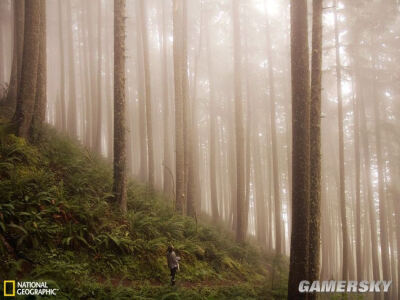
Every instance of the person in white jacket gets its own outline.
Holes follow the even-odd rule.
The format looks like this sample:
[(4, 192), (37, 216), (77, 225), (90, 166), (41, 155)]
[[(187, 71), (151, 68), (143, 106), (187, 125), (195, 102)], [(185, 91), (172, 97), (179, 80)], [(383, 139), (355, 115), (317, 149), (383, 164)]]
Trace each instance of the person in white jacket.
[(172, 286), (175, 285), (175, 277), (176, 273), (179, 268), (179, 263), (180, 257), (177, 257), (175, 253), (174, 249), (172, 245), (170, 245), (168, 246), (167, 255), (167, 260), (168, 266), (170, 270), (171, 278), (171, 284)]

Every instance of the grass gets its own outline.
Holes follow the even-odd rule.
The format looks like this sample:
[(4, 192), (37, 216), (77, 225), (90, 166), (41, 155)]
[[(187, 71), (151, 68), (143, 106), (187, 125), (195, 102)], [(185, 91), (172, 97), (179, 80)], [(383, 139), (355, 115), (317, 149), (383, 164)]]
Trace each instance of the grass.
[[(169, 201), (157, 193), (149, 194), (147, 186), (131, 181), (128, 186), (128, 214), (122, 217), (111, 195), (112, 179), (112, 169), (108, 162), (86, 150), (77, 142), (57, 133), (52, 129), (46, 129), (41, 142), (32, 145), (8, 132), (7, 124), (0, 124), (0, 266), (0, 280), (44, 280), (59, 288), (58, 299), (281, 299), (286, 297), (287, 275), (287, 262), (285, 258), (278, 259), (261, 251), (255, 246), (235, 243), (232, 233), (221, 226), (213, 227), (175, 213)], [(166, 265), (166, 248), (169, 243), (173, 244), (182, 260), (176, 287), (169, 287), (169, 271)]]

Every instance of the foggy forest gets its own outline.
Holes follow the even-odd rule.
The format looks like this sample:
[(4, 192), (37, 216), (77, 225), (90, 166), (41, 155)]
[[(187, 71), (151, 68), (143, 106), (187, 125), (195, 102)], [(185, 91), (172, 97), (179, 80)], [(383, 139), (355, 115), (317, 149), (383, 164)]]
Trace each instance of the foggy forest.
[[(0, 0), (0, 248), (1, 280), (49, 281), (68, 299), (172, 299), (327, 299), (334, 294), (304, 293), (299, 288), (300, 281), (391, 281), (390, 290), (359, 294), (357, 299), (400, 299), (400, 113), (400, 0), (43, 0)], [(166, 261), (168, 244), (181, 261), (175, 278)]]

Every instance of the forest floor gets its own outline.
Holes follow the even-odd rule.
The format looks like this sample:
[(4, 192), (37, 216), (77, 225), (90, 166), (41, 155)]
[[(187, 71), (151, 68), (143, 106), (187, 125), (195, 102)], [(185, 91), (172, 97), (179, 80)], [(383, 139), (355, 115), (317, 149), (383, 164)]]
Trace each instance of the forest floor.
[[(112, 199), (112, 169), (110, 163), (81, 146), (78, 142), (60, 134), (49, 128), (44, 131), (42, 140), (34, 145), (9, 133), (9, 124), (0, 120), (0, 266), (0, 280), (47, 281), (49, 285), (60, 289), (56, 299), (282, 299), (286, 297), (288, 266), (287, 258), (278, 258), (262, 251), (249, 243), (237, 244), (231, 231), (224, 225), (210, 226), (205, 219), (196, 220), (175, 213), (170, 200), (160, 193), (150, 192), (147, 186), (130, 180), (128, 187), (128, 214), (122, 217)], [(166, 248), (171, 242), (182, 259), (177, 278), (177, 286), (169, 286), (169, 272), (166, 262)]]

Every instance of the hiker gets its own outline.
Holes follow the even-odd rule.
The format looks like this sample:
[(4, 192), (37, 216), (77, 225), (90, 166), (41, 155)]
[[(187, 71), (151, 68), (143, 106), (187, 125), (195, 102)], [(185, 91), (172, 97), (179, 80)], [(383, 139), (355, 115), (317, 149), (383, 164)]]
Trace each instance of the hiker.
[(174, 249), (172, 245), (170, 245), (168, 246), (167, 257), (167, 261), (169, 269), (170, 269), (171, 283), (172, 286), (175, 285), (175, 275), (177, 271), (178, 269), (179, 271), (179, 263), (180, 257), (177, 257), (174, 251)]

